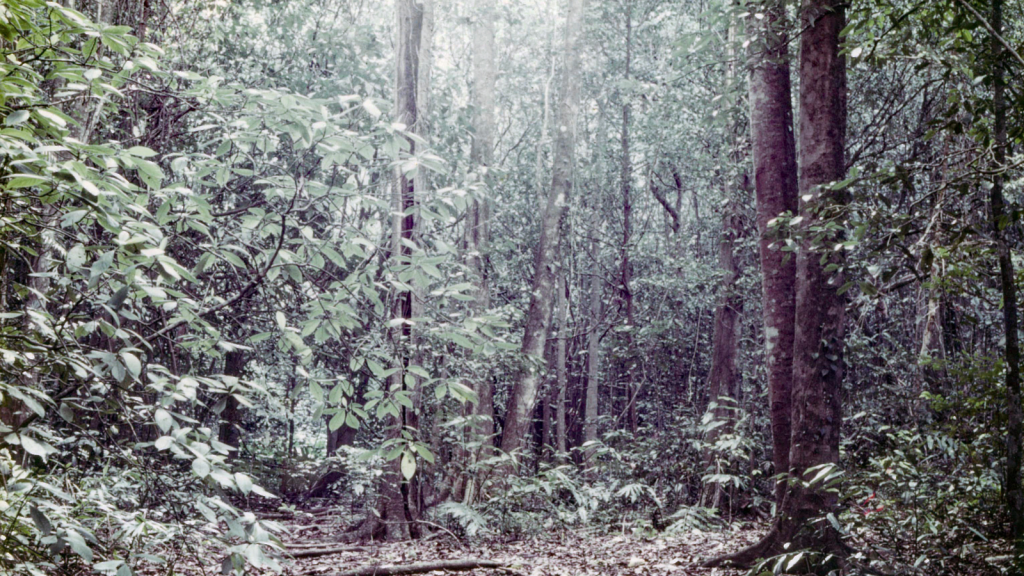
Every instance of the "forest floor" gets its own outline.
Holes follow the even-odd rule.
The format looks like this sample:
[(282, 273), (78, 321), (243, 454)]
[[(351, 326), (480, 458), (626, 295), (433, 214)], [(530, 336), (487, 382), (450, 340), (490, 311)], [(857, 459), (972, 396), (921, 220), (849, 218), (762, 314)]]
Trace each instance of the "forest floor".
[[(570, 576), (626, 574), (649, 575), (677, 574), (689, 575), (737, 574), (733, 571), (700, 567), (701, 560), (753, 543), (764, 532), (751, 528), (713, 532), (697, 531), (669, 536), (642, 537), (619, 534), (602, 534), (566, 530), (549, 532), (540, 537), (523, 538), (513, 541), (493, 541), (467, 545), (442, 529), (428, 538), (410, 542), (338, 544), (334, 526), (309, 518), (306, 523), (282, 522), (287, 528), (284, 540), (287, 552), (294, 557), (284, 563), (284, 576), (328, 576), (365, 567), (388, 565), (405, 565), (443, 560), (481, 559), (500, 562), (505, 568), (499, 570), (483, 568), (458, 573), (473, 576), (509, 574), (524, 576)], [(439, 570), (425, 573), (437, 575), (455, 573)]]

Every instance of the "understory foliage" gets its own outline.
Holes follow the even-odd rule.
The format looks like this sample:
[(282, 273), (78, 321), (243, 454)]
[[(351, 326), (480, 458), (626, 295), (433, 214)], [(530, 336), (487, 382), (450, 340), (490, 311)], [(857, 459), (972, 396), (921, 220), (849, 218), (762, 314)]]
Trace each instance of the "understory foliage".
[[(355, 529), (382, 514), (390, 488), (398, 488), (417, 523), (466, 541), (526, 538), (564, 529), (654, 537), (766, 523), (776, 512), (771, 423), (749, 133), (746, 54), (756, 54), (762, 3), (590, 0), (585, 13), (572, 181), (555, 269), (565, 314), (554, 313), (544, 357), (523, 357), (520, 346), (533, 293), (534, 256), (555, 154), (557, 93), (565, 79), (559, 48), (564, 14), (558, 2), (498, 2), (495, 12), (496, 69), (494, 165), (475, 165), (471, 25), (481, 17), (474, 2), (434, 0), (419, 60), (431, 69), (415, 127), (393, 118), (396, 25), (391, 4), (346, 0), (81, 0), (5, 0), (0, 6), (0, 472), (0, 570), (18, 574), (187, 574), (202, 566), (228, 574), (283, 567), (287, 516), (301, 509), (331, 507)], [(829, 185), (850, 200), (821, 225), (801, 233), (800, 215), (785, 213), (770, 222), (778, 249), (794, 257), (804, 236), (842, 238), (824, 249), (844, 254), (846, 319), (841, 460), (818, 475), (838, 504), (820, 519), (851, 545), (850, 572), (897, 574), (1013, 574), (1004, 501), (1008, 415), (1001, 294), (986, 197), (996, 175), (1004, 179), (1008, 217), (998, 225), (1018, 254), (1024, 64), (1006, 54), (1009, 160), (992, 169), (995, 128), (988, 3), (960, 0), (928, 3), (865, 1), (849, 5), (842, 52), (848, 67), (847, 180)], [(536, 369), (543, 380), (522, 449), (508, 455), (497, 448), (520, 375)], [(712, 392), (716, 316), (730, 306), (737, 314), (732, 385)], [(1018, 55), (1024, 38), (1022, 5), (1006, 3), (1002, 39)], [(755, 569), (775, 573), (803, 569), (810, 555), (796, 549)], [(486, 211), (488, 241), (473, 246), (469, 221)], [(416, 181), (415, 207), (396, 205), (400, 182)], [(477, 433), (482, 418), (493, 423), (494, 437)], [(394, 222), (416, 219), (407, 237)], [(411, 313), (400, 313), (403, 294), (411, 294)], [(588, 393), (598, 413), (588, 421)]]

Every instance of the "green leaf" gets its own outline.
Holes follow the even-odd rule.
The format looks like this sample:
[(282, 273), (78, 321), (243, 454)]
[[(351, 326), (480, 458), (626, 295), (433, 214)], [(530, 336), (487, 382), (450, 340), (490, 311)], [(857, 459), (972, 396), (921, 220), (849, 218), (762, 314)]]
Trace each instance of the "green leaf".
[(19, 437), (21, 445), (25, 451), (32, 455), (41, 457), (45, 459), (48, 453), (53, 452), (57, 451), (47, 444), (37, 441), (30, 437), (22, 434)]
[(418, 443), (414, 445), (415, 451), (429, 463), (434, 463), (435, 459), (433, 454), (426, 445)]
[(52, 526), (48, 518), (34, 505), (32, 505), (29, 510), (29, 514), (37, 528), (44, 536), (48, 536), (52, 530)]
[(349, 412), (346, 417), (345, 421), (347, 426), (353, 429), (359, 429), (359, 421), (353, 412)]
[(329, 427), (332, 432), (337, 430), (344, 425), (345, 421), (345, 413), (340, 411), (332, 417), (329, 423)]
[(263, 488), (258, 485), (253, 485), (251, 492), (263, 497), (267, 498), (276, 499), (276, 496), (268, 492)]
[(147, 186), (152, 189), (160, 189), (164, 174), (158, 165), (150, 161), (141, 159), (135, 159), (134, 164), (138, 169), (140, 177)]
[(241, 473), (235, 473), (234, 476), (235, 482), (239, 489), (243, 494), (249, 494), (253, 487), (253, 483), (251, 479), (246, 475)]
[(154, 413), (154, 420), (159, 428), (164, 432), (169, 431), (173, 425), (174, 420), (170, 413), (159, 407)]
[(134, 146), (127, 149), (126, 152), (131, 155), (140, 158), (149, 158), (157, 155), (158, 153), (147, 147), (141, 146)]
[(45, 109), (36, 109), (36, 114), (49, 122), (62, 128), (67, 126), (67, 121), (62, 117), (56, 113)]
[(199, 457), (192, 461), (192, 468), (196, 475), (197, 475), (201, 478), (205, 478), (210, 472), (211, 468), (209, 462), (204, 458)]
[(121, 355), (123, 363), (130, 373), (137, 379), (141, 375), (142, 366), (138, 357), (131, 353), (127, 352), (122, 352)]
[(86, 561), (91, 563), (93, 559), (93, 554), (81, 534), (73, 530), (69, 530), (64, 536), (64, 538), (72, 550)]
[(416, 466), (415, 457), (408, 451), (404, 451), (402, 455), (400, 467), (403, 475), (407, 480), (411, 480), (416, 471)]
[(23, 123), (30, 117), (29, 111), (25, 110), (18, 110), (8, 115), (5, 120), (5, 125), (10, 126), (15, 126)]
[(170, 436), (162, 436), (155, 441), (154, 445), (158, 450), (162, 451), (167, 449), (174, 443), (174, 438)]

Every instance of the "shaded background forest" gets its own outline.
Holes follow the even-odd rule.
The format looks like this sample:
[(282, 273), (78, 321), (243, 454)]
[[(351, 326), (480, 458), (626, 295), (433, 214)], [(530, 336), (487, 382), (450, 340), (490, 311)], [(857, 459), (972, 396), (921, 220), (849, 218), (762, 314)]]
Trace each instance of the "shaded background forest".
[[(567, 3), (551, 0), (497, 2), (324, 0), (207, 2), (140, 0), (9, 0), (0, 6), (0, 152), (0, 262), (0, 396), (0, 562), (15, 573), (130, 573), (214, 556), (239, 572), (277, 564), (275, 523), (250, 514), (330, 504), (352, 525), (336, 537), (416, 537), (440, 525), (464, 538), (515, 537), (585, 527), (634, 533), (722, 529), (736, 522), (767, 522), (775, 512), (774, 476), (749, 119), (748, 60), (758, 53), (762, 4), (649, 0), (590, 0), (581, 14), (574, 73), (564, 52)], [(843, 45), (847, 76), (845, 204), (831, 222), (841, 231), (846, 312), (841, 453), (831, 522), (869, 564), (890, 573), (999, 573), (1009, 564), (985, 559), (1007, 539), (1007, 426), (1015, 400), (1006, 387), (1006, 334), (997, 242), (1019, 249), (1022, 5), (1007, 3), (997, 54), (985, 2), (863, 2), (847, 6)], [(534, 356), (524, 354), (543, 234), (561, 239), (546, 267), (552, 285)], [(539, 386), (509, 442), (516, 385), (533, 373)], [(1007, 159), (997, 160), (995, 84), (1005, 91)], [(493, 67), (478, 67), (482, 14), (493, 21)], [(795, 254), (796, 214), (780, 214), (778, 248)], [(988, 193), (998, 179), (1009, 206), (993, 233)], [(398, 502), (404, 516), (429, 523), (388, 524), (387, 502)], [(551, 191), (568, 165), (564, 211)], [(417, 10), (415, 31), (401, 24), (402, 9)], [(799, 38), (797, 7), (789, 5), (791, 34)]]

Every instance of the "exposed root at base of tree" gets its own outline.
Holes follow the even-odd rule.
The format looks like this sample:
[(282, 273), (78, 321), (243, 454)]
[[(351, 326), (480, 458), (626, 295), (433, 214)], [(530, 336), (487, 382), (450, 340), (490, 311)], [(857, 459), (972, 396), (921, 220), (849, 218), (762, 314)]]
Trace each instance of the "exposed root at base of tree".
[(382, 520), (376, 516), (371, 514), (353, 528), (341, 535), (337, 540), (342, 543), (351, 543), (371, 540), (374, 539), (378, 540), (383, 538), (385, 534), (385, 526)]
[(826, 573), (832, 569), (843, 566), (852, 549), (843, 542), (838, 533), (830, 526), (823, 528), (824, 532), (803, 532), (798, 534), (784, 533), (777, 522), (760, 541), (736, 552), (712, 558), (702, 563), (702, 567), (725, 567), (737, 569), (749, 569), (755, 566), (759, 561), (784, 554), (793, 553), (803, 550), (810, 550), (830, 555), (831, 559), (819, 565), (812, 564), (810, 558), (805, 558), (799, 573), (812, 573), (819, 572)]
[(504, 563), (495, 561), (476, 559), (464, 559), (462, 560), (447, 560), (426, 562), (402, 565), (377, 565), (367, 566), (351, 570), (329, 574), (328, 576), (390, 576), (425, 573), (437, 570), (456, 571), (467, 571), (482, 568), (500, 570), (510, 574), (519, 574)]

